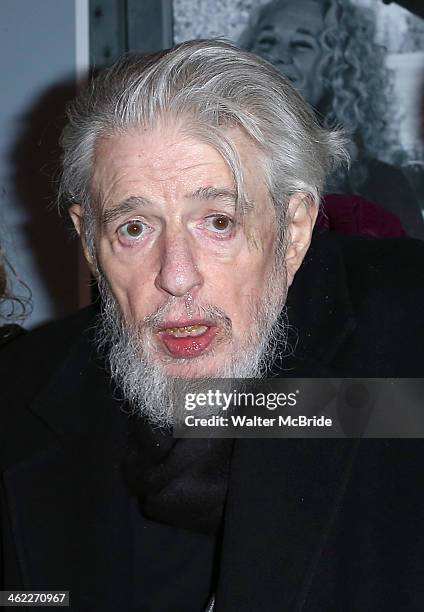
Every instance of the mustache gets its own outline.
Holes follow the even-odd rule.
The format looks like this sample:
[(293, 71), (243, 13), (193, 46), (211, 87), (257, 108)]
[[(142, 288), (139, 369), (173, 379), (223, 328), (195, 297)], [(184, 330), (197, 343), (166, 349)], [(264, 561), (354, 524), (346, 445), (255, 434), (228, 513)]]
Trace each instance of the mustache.
[(154, 332), (159, 331), (170, 318), (174, 319), (188, 314), (189, 318), (197, 318), (204, 319), (213, 324), (222, 328), (226, 334), (230, 334), (232, 330), (232, 323), (230, 317), (226, 314), (224, 310), (216, 306), (209, 304), (196, 304), (191, 300), (189, 306), (187, 303), (181, 304), (180, 299), (178, 305), (175, 298), (170, 298), (167, 302), (162, 305), (153, 313), (144, 318), (140, 326)]

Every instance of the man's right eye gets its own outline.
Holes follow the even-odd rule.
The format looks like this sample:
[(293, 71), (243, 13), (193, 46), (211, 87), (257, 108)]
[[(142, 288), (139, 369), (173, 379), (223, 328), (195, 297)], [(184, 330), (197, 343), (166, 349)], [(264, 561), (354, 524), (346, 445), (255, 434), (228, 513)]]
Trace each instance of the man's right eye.
[(139, 239), (145, 231), (145, 224), (139, 220), (131, 220), (118, 228), (118, 234), (123, 238), (128, 241), (135, 241)]

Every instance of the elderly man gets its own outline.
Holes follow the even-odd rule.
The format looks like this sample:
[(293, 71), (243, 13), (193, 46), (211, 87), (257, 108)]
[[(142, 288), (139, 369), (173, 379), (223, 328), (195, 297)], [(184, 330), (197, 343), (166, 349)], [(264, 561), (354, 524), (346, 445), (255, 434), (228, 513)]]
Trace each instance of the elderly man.
[(317, 234), (309, 251), (320, 194), (326, 175), (345, 158), (343, 134), (319, 127), (313, 114), (287, 80), (265, 61), (222, 41), (196, 41), (150, 57), (125, 57), (100, 75), (71, 106), (62, 142), (64, 152), (61, 190), (101, 294), (101, 311), (92, 308), (14, 341), (2, 354), (2, 371), (11, 372), (3, 384), (1, 426), (2, 589), (69, 590), (73, 611), (265, 611), (416, 610), (424, 606), (421, 584), (423, 486), (419, 487), (423, 447), (420, 441), (284, 440), (175, 440), (170, 434), (175, 418), (174, 381), (195, 381), (200, 378), (259, 377), (267, 374), (308, 376), (422, 376), (424, 338), (418, 322), (423, 301), (423, 275), (413, 265), (422, 255), (422, 245), (413, 241), (340, 240)]

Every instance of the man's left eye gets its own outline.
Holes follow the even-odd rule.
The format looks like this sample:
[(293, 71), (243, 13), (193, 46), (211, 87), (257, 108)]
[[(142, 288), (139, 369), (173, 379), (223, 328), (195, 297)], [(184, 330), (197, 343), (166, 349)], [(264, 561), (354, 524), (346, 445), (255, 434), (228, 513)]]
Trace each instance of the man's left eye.
[(121, 237), (129, 241), (134, 241), (140, 238), (145, 231), (145, 224), (138, 220), (131, 220), (118, 228), (118, 232)]
[(217, 234), (226, 234), (230, 233), (233, 227), (233, 221), (228, 217), (224, 215), (214, 215), (206, 219), (206, 227), (213, 232)]

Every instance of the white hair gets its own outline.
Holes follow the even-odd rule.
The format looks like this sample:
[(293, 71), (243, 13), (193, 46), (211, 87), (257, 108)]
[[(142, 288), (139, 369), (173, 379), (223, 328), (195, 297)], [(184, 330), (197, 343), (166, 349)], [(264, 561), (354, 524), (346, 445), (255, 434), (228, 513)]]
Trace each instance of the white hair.
[[(79, 202), (85, 210), (85, 233), (90, 232), (94, 213), (90, 200), (90, 185), (95, 144), (100, 137), (124, 133), (134, 126), (153, 127), (160, 121), (176, 121), (183, 130), (212, 146), (220, 153), (232, 171), (238, 204), (245, 199), (242, 165), (228, 127), (239, 127), (256, 146), (260, 168), (276, 211), (277, 222), (283, 231), (288, 199), (295, 192), (307, 193), (318, 204), (327, 175), (348, 158), (345, 137), (341, 130), (320, 127), (313, 111), (291, 85), (270, 63), (230, 43), (220, 40), (197, 40), (183, 43), (169, 50), (147, 56), (136, 54), (125, 55), (109, 68), (105, 69), (68, 107), (68, 123), (62, 134), (63, 160), (60, 200)], [(90, 247), (94, 236), (86, 235)]]

